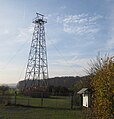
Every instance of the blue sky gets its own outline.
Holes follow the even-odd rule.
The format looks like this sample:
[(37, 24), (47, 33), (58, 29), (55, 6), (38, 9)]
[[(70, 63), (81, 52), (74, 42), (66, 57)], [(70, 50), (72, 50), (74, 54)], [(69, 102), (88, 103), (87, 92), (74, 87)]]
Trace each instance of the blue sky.
[(62, 76), (82, 76), (86, 74), (83, 68), (87, 68), (90, 60), (95, 58), (99, 51), (104, 56), (107, 52), (112, 56), (114, 52), (114, 0), (0, 0), (0, 42), (1, 40), (0, 47), (0, 83), (15, 83), (23, 79), (24, 79), (25, 71), (27, 63), (28, 55), (32, 38), (32, 34), (34, 25), (33, 26), (32, 21), (36, 16), (36, 12), (43, 13), (46, 17), (49, 22), (45, 25), (46, 31), (46, 36), (48, 57), (49, 73), (49, 77)]

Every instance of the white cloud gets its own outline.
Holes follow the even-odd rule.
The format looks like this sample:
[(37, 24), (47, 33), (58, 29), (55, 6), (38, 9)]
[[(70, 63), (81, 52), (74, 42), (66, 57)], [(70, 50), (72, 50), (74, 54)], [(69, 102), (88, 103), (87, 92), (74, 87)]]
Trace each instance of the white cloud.
[(63, 16), (57, 15), (56, 20), (57, 23), (59, 23), (63, 24), (63, 31), (69, 33), (73, 33), (74, 35), (74, 33), (79, 35), (87, 33), (97, 33), (100, 29), (98, 26), (98, 21), (102, 19), (104, 17), (100, 15), (95, 15), (91, 16), (87, 14), (79, 14), (77, 15), (69, 15)]
[(29, 27), (21, 29), (20, 28), (17, 36), (16, 39), (17, 42), (23, 42), (29, 40), (27, 41), (31, 41), (32, 40), (33, 26), (29, 26)]
[(97, 16), (89, 17), (89, 22), (93, 24), (97, 22), (97, 20), (99, 20), (103, 18), (103, 16), (99, 15), (95, 15)]
[(87, 64), (90, 60), (90, 58), (79, 58), (81, 59), (76, 58), (74, 59), (66, 60), (62, 59), (54, 61), (57, 63), (54, 63), (61, 66), (68, 67), (77, 66), (83, 68), (87, 66)]
[(59, 8), (63, 10), (66, 9), (66, 6), (64, 5), (65, 6), (62, 6)]
[(114, 37), (112, 36), (111, 35), (112, 38), (111, 39), (107, 41), (107, 46), (106, 47), (111, 49), (114, 48)]
[(0, 83), (15, 83), (19, 81), (19, 77), (23, 66), (23, 64), (18, 64), (12, 63), (8, 64), (5, 62), (1, 62), (0, 60), (0, 65), (2, 69), (0, 71)]
[(0, 35), (1, 37), (7, 35), (9, 35), (11, 31), (11, 30), (7, 28), (3, 29), (5, 28), (1, 28), (0, 31)]
[(51, 69), (54, 69), (51, 71), (49, 71), (53, 74), (51, 75), (55, 74), (59, 74), (63, 75), (63, 74), (76, 76), (77, 75), (82, 76), (86, 74), (85, 69), (86, 68), (88, 68), (88, 63), (90, 62), (90, 58), (79, 58), (75, 57), (68, 60), (62, 59), (60, 59), (60, 58), (55, 60), (52, 62), (50, 64)]
[[(0, 47), (2, 51), (4, 49), (5, 52), (7, 49), (14, 50), (12, 49), (16, 47), (14, 46), (18, 46), (16, 45), (21, 46), (19, 45), (26, 42), (30, 42), (32, 39), (33, 30), (33, 26), (29, 25), (31, 26), (24, 28), (20, 27), (22, 28), (13, 28), (7, 29), (9, 28), (3, 29), (0, 33), (0, 39), (2, 42), (1, 46), (0, 44), (1, 47)], [(17, 44), (18, 43), (20, 44)], [(6, 47), (8, 48), (5, 48)]]
[[(89, 16), (88, 14), (81, 14), (77, 15), (72, 15), (66, 16), (63, 20), (63, 28), (64, 32), (71, 33), (80, 34), (78, 35), (89, 33), (97, 33), (99, 30), (99, 28), (97, 24), (98, 20), (102, 19), (102, 16), (100, 15)], [(61, 18), (57, 18), (58, 21), (60, 21), (59, 19)]]
[(7, 29), (3, 31), (3, 34), (6, 35), (10, 33), (11, 32)]
[(109, 28), (108, 31), (108, 37), (109, 35), (108, 39), (109, 38), (107, 41), (106, 48), (110, 49), (110, 52), (114, 47), (114, 11), (113, 7), (109, 8), (112, 9), (110, 11), (110, 15), (108, 19), (107, 19), (109, 23), (108, 28)]

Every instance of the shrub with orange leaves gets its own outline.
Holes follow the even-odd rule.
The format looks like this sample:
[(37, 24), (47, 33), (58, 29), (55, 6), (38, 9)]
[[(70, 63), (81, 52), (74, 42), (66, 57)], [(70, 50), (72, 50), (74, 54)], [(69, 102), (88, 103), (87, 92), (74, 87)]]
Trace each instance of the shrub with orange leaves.
[(101, 58), (99, 55), (96, 60), (91, 62), (89, 71), (90, 77), (90, 84), (92, 91), (93, 89), (92, 100), (92, 108), (93, 112), (92, 112), (94, 116), (92, 117), (95, 119), (113, 119), (114, 117), (114, 61), (114, 57), (109, 57), (105, 56), (104, 58)]

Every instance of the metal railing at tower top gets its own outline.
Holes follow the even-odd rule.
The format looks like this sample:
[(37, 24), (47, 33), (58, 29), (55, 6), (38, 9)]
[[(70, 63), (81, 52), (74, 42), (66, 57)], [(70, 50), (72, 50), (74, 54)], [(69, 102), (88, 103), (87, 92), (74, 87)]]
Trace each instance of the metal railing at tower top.
[(37, 24), (39, 23), (41, 23), (39, 24), (44, 23), (42, 24), (47, 23), (47, 20), (44, 15), (40, 14), (41, 13), (36, 13), (36, 15), (37, 15), (35, 19), (33, 19), (33, 23)]

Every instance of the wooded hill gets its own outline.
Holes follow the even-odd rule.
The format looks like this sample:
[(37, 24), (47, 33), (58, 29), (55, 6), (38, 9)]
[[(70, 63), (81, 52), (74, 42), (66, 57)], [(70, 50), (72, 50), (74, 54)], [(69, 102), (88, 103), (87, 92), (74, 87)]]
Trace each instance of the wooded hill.
[[(73, 87), (76, 83), (82, 82), (84, 84), (88, 84), (88, 82), (87, 77), (89, 76), (85, 76), (81, 77), (78, 76), (74, 77), (57, 77), (46, 79), (46, 80), (48, 84), (48, 86), (52, 86), (57, 87), (59, 86), (69, 88)], [(22, 88), (24, 87), (25, 81), (26, 80), (21, 80), (23, 81), (18, 82), (17, 87), (21, 89)], [(30, 86), (32, 82), (33, 84), (33, 81), (31, 80), (29, 80), (25, 83), (28, 83), (26, 84)], [(40, 82), (42, 80), (34, 80), (34, 84), (35, 82), (36, 84)]]

